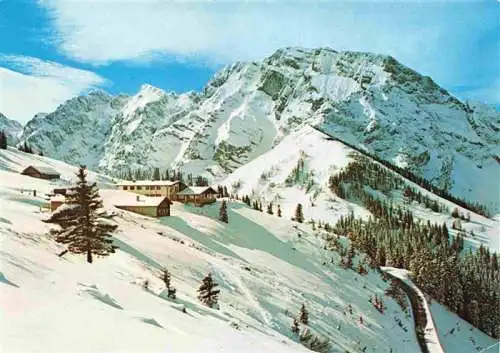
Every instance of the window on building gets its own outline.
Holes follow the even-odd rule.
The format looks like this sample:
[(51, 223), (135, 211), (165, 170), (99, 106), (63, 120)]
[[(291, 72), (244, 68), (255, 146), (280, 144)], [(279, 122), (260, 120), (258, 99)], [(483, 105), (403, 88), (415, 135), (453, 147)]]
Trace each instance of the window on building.
[(130, 186), (130, 190), (135, 190), (135, 186)]
[(142, 190), (142, 186), (137, 186), (137, 190)]
[(159, 190), (162, 188), (160, 186), (156, 186), (156, 189)]
[(128, 190), (128, 186), (123, 186), (123, 190)]
[(145, 186), (145, 190), (149, 190), (149, 186)]

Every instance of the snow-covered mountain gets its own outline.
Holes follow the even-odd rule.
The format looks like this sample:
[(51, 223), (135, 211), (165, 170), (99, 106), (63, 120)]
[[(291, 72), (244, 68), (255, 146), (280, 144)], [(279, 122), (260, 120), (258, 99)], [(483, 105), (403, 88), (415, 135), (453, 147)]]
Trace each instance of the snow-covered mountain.
[(7, 137), (7, 143), (11, 146), (15, 146), (19, 141), (19, 139), (23, 131), (23, 126), (18, 122), (14, 120), (8, 118), (0, 112), (0, 131), (4, 131)]
[[(222, 183), (227, 186), (229, 192), (241, 195), (248, 195), (254, 200), (259, 200), (266, 204), (270, 202), (281, 207), (284, 217), (290, 218), (294, 216), (297, 203), (301, 203), (305, 219), (326, 222), (334, 224), (342, 217), (352, 212), (357, 217), (368, 218), (372, 214), (360, 204), (340, 198), (329, 189), (329, 177), (338, 173), (354, 160), (355, 151), (339, 141), (333, 140), (327, 135), (309, 126), (306, 126), (284, 138), (279, 144), (269, 151), (231, 173)], [(447, 208), (449, 212), (437, 213), (415, 203), (409, 203), (399, 195), (392, 195), (389, 201), (411, 209), (415, 216), (425, 222), (429, 221), (439, 224), (446, 223), (452, 234), (458, 233), (453, 228), (454, 219), (450, 213), (456, 205), (421, 188), (422, 193), (434, 199)], [(470, 236), (465, 240), (466, 246), (474, 249), (486, 244), (494, 251), (500, 251), (500, 237), (497, 220), (481, 217), (463, 226), (465, 230), (482, 235), (476, 238)], [(297, 165), (302, 165), (299, 178), (295, 178)], [(410, 186), (420, 190), (420, 187), (408, 180), (404, 181)], [(466, 214), (469, 210), (459, 207), (460, 212)]]
[[(211, 176), (219, 179), (271, 149), (290, 134), (308, 125), (314, 125), (331, 135), (409, 169), (457, 195), (498, 209), (500, 197), (494, 192), (500, 171), (498, 140), (500, 112), (480, 105), (462, 103), (432, 81), (401, 64), (389, 56), (352, 52), (339, 52), (326, 48), (315, 49), (287, 48), (279, 50), (261, 62), (237, 63), (228, 66), (216, 74), (201, 93), (172, 94), (145, 84), (134, 97), (111, 97), (101, 93), (72, 99), (47, 116), (33, 119), (26, 127), (22, 138), (51, 156), (73, 163), (84, 162), (92, 168), (113, 174), (131, 168), (166, 167), (181, 168), (189, 172)], [(95, 133), (89, 136), (87, 131), (91, 126)]]
[(103, 156), (104, 148), (104, 143), (108, 138), (112, 124), (112, 120), (128, 99), (122, 96), (114, 97), (100, 91), (94, 91), (85, 96), (80, 96), (69, 100), (60, 106), (53, 112), (48, 114), (42, 113), (37, 115), (25, 125), (21, 141), (26, 141), (33, 149), (42, 151), (53, 158), (77, 165), (82, 163), (94, 168)]

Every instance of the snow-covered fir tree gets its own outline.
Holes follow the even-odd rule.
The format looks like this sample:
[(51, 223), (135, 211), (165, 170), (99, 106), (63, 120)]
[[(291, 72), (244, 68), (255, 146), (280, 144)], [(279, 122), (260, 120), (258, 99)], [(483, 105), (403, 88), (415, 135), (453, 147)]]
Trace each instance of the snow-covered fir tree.
[(302, 208), (302, 204), (298, 203), (300, 204), (297, 204), (297, 207), (296, 207), (294, 220), (300, 223), (302, 223), (304, 219)]
[(86, 178), (86, 170), (85, 166), (81, 166), (77, 174), (78, 180), (77, 185), (68, 191), (64, 207), (60, 208), (59, 212), (55, 212), (47, 222), (55, 223), (59, 225), (60, 229), (51, 231), (56, 237), (57, 242), (67, 245), (68, 251), (77, 254), (86, 254), (88, 263), (93, 263), (93, 255), (105, 256), (115, 252), (118, 246), (113, 245), (111, 233), (118, 227), (101, 218), (99, 212), (102, 207), (102, 201), (99, 196), (98, 189), (95, 183), (88, 185)]
[(300, 334), (299, 339), (302, 345), (313, 351), (323, 353), (327, 353), (331, 351), (331, 345), (327, 338), (323, 339), (313, 334), (309, 328), (305, 328)]
[(175, 288), (171, 286), (171, 276), (170, 272), (166, 269), (164, 269), (161, 278), (163, 281), (167, 290), (167, 296), (172, 299), (176, 299), (176, 290)]
[(299, 314), (298, 319), (300, 323), (307, 325), (309, 321), (309, 314), (305, 306), (305, 304), (302, 304)]
[(169, 289), (170, 289), (171, 283), (171, 277), (170, 272), (166, 269), (164, 269), (162, 274), (161, 279), (162, 279), (164, 283), (166, 288)]
[(157, 166), (156, 168), (154, 168), (152, 179), (155, 180), (159, 180), (161, 179), (160, 170)]
[(201, 285), (198, 290), (198, 299), (203, 303), (209, 307), (212, 308), (217, 304), (218, 300), (218, 295), (221, 291), (215, 288), (219, 285), (214, 282), (210, 273), (203, 279), (203, 280)]
[(4, 131), (0, 131), (0, 149), (7, 149), (7, 137)]
[(227, 205), (226, 201), (224, 200), (223, 200), (220, 207), (219, 212), (219, 220), (223, 222), (228, 223)]

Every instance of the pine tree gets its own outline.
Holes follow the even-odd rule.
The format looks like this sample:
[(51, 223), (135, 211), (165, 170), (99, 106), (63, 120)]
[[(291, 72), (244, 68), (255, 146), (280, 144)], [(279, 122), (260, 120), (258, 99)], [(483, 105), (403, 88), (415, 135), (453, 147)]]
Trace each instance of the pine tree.
[(299, 333), (299, 326), (298, 322), (296, 318), (295, 317), (291, 326), (291, 329), (292, 333), (297, 334)]
[(2, 131), (0, 131), (0, 149), (7, 149), (7, 138), (5, 133), (2, 129)]
[(164, 269), (163, 273), (161, 278), (165, 284), (165, 286), (167, 290), (167, 296), (172, 299), (176, 299), (176, 288), (173, 288), (171, 285), (171, 276), (168, 270), (166, 269)]
[(164, 269), (161, 279), (162, 279), (164, 283), (166, 288), (169, 289), (170, 289), (171, 281), (171, 276), (168, 270), (166, 269)]
[(305, 307), (305, 304), (302, 304), (299, 315), (298, 319), (300, 323), (307, 325), (308, 323), (308, 312)]
[(278, 217), (281, 217), (282, 215), (280, 205), (278, 205), (277, 214)]
[(156, 180), (160, 180), (161, 178), (160, 174), (160, 170), (157, 166), (156, 168), (154, 168), (152, 179), (156, 181)]
[(326, 337), (324, 340), (317, 336), (312, 334), (309, 328), (307, 328), (300, 333), (299, 338), (300, 343), (309, 349), (313, 351), (323, 353), (327, 353), (331, 351), (331, 345)]
[(206, 305), (212, 308), (217, 304), (218, 299), (217, 297), (221, 290), (213, 289), (219, 285), (214, 282), (210, 273), (203, 279), (203, 280), (201, 285), (198, 290), (198, 299)]
[(56, 235), (56, 241), (60, 243), (68, 245), (68, 251), (77, 254), (87, 254), (87, 263), (92, 263), (93, 259), (93, 255), (105, 256), (115, 252), (116, 246), (112, 245), (111, 233), (118, 227), (104, 221), (99, 215), (98, 210), (103, 206), (95, 183), (88, 185), (86, 178), (86, 170), (85, 166), (81, 166), (77, 174), (78, 180), (77, 185), (69, 190), (66, 196), (66, 201), (67, 207), (56, 213), (47, 222), (57, 223), (61, 228), (52, 232)]
[(300, 223), (302, 223), (304, 219), (302, 208), (302, 205), (299, 203), (296, 208), (294, 220)]
[(258, 208), (259, 211), (262, 212), (263, 212), (262, 202), (259, 201)]
[(219, 220), (223, 222), (228, 223), (227, 205), (226, 201), (224, 200), (223, 200), (220, 207), (219, 212)]
[(226, 186), (224, 186), (223, 189), (223, 197), (229, 197), (228, 191)]
[(273, 215), (274, 212), (273, 211), (272, 203), (269, 203), (267, 206), (267, 213)]

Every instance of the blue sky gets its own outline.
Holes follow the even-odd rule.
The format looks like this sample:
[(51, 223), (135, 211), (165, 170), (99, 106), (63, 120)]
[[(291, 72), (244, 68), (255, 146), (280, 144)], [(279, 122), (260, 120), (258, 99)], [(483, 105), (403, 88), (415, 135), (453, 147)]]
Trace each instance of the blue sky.
[(216, 70), (233, 61), (260, 60), (282, 46), (328, 46), (338, 50), (355, 50), (390, 54), (403, 63), (430, 77), (461, 99), (473, 99), (500, 105), (499, 2), (494, 0), (478, 1), (405, 1), (401, 0), (387, 1), (244, 1), (228, 0), (223, 2), (146, 0), (0, 0), (0, 112), (24, 123), (37, 112), (54, 110), (64, 100), (93, 88), (100, 88), (112, 93), (133, 94), (145, 83), (176, 92), (201, 89)]

